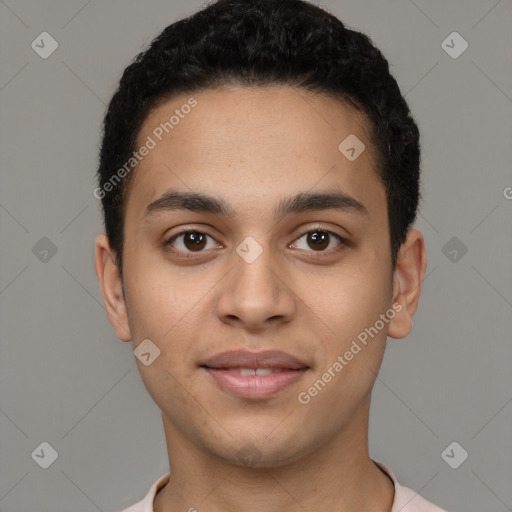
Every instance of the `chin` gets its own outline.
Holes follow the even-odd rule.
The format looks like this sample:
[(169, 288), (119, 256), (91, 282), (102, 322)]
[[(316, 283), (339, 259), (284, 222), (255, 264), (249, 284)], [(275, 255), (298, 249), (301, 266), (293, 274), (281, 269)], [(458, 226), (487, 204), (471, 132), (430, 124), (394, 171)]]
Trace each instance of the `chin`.
[[(288, 429), (279, 432), (276, 428), (276, 422), (272, 422), (272, 427), (267, 426), (256, 428), (252, 425), (247, 426), (246, 430), (240, 431), (240, 427), (237, 428), (238, 433), (232, 437), (224, 432), (223, 439), (217, 441), (214, 446), (211, 438), (205, 441), (210, 451), (218, 457), (229, 463), (240, 467), (259, 468), (272, 468), (284, 466), (299, 459), (308, 452), (305, 446), (300, 444), (299, 438)], [(313, 451), (312, 447), (309, 451)]]

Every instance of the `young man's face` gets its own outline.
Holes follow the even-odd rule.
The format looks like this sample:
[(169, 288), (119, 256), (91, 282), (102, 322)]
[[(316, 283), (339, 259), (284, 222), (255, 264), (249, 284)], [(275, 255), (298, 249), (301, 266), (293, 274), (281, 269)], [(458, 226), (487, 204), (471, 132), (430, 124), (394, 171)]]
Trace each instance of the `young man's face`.
[[(290, 88), (227, 88), (176, 97), (153, 110), (139, 132), (137, 148), (147, 143), (149, 136), (156, 144), (137, 167), (126, 203), (123, 261), (126, 312), (113, 260), (97, 250), (97, 267), (105, 276), (103, 290), (110, 318), (121, 340), (133, 340), (134, 348), (148, 338), (161, 352), (148, 367), (136, 360), (146, 388), (162, 412), (167, 435), (240, 465), (252, 449), (259, 466), (275, 466), (297, 459), (350, 434), (354, 440), (366, 436), (370, 392), (382, 359), (387, 335), (401, 337), (407, 334), (416, 299), (411, 279), (407, 272), (422, 267), (417, 248), (414, 262), (398, 277), (392, 273), (386, 194), (376, 172), (376, 163), (361, 116), (334, 99)], [(159, 200), (171, 192), (202, 194), (222, 203), (231, 214), (227, 217), (217, 211), (172, 208), (171, 201)], [(233, 359), (207, 363), (213, 356), (230, 351), (250, 352), (281, 351), (298, 363), (272, 356), (259, 362)], [(289, 201), (299, 194), (335, 194), (339, 199), (321, 207), (321, 200), (306, 202), (296, 212)], [(257, 365), (278, 372), (271, 375), (241, 375), (239, 370)], [(182, 115), (170, 133), (157, 129), (179, 109)], [(198, 104), (185, 115), (181, 109), (193, 95)], [(366, 147), (359, 156), (355, 135)], [(399, 302), (404, 306), (399, 313), (391, 307)], [(170, 239), (184, 229), (191, 233)], [(348, 143), (339, 150), (340, 143), (350, 136)]]

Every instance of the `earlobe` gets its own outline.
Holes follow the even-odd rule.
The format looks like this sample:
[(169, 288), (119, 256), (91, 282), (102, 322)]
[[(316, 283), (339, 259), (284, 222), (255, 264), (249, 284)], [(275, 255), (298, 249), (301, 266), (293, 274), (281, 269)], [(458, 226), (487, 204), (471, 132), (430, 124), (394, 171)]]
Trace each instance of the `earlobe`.
[(114, 328), (118, 337), (123, 341), (131, 341), (131, 336), (129, 328), (125, 301), (123, 295), (122, 283), (119, 271), (116, 262), (115, 255), (110, 246), (109, 240), (105, 234), (101, 234), (96, 238), (95, 249), (95, 268), (99, 284), (109, 320)]
[(412, 329), (412, 318), (416, 310), (418, 305), (426, 269), (426, 251), (424, 239), (422, 233), (416, 229), (412, 229), (408, 231), (407, 236), (399, 251), (393, 279), (393, 304), (400, 304), (400, 309), (390, 323), (388, 331), (388, 336), (395, 338), (403, 338), (407, 336)]

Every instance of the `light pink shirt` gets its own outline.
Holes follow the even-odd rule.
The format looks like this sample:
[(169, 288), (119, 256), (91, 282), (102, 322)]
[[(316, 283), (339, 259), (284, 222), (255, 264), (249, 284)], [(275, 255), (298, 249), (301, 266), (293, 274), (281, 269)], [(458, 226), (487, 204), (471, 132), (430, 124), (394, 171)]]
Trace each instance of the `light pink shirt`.
[[(394, 483), (395, 489), (395, 494), (391, 512), (446, 512), (446, 511), (434, 505), (423, 498), (417, 493), (411, 489), (400, 485), (397, 481), (395, 476), (391, 470), (382, 463), (373, 461), (390, 476)], [(121, 512), (154, 512), (153, 506), (154, 498), (160, 488), (161, 488), (169, 481), (170, 473), (167, 473), (158, 479), (151, 487), (145, 498), (136, 504)]]

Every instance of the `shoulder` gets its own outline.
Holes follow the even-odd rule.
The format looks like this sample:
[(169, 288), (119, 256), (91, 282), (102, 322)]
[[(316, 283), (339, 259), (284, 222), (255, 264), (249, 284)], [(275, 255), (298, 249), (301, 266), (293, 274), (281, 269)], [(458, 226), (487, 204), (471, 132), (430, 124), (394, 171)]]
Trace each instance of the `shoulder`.
[(158, 480), (153, 483), (145, 497), (139, 502), (123, 510), (122, 512), (154, 512), (153, 507), (154, 498), (158, 491), (168, 482), (170, 477), (170, 473), (167, 473), (159, 478)]
[(394, 483), (395, 489), (395, 496), (391, 512), (447, 512), (428, 501), (422, 497), (415, 491), (407, 487), (400, 485), (391, 469), (384, 464), (376, 461), (374, 461), (384, 472), (390, 476)]

